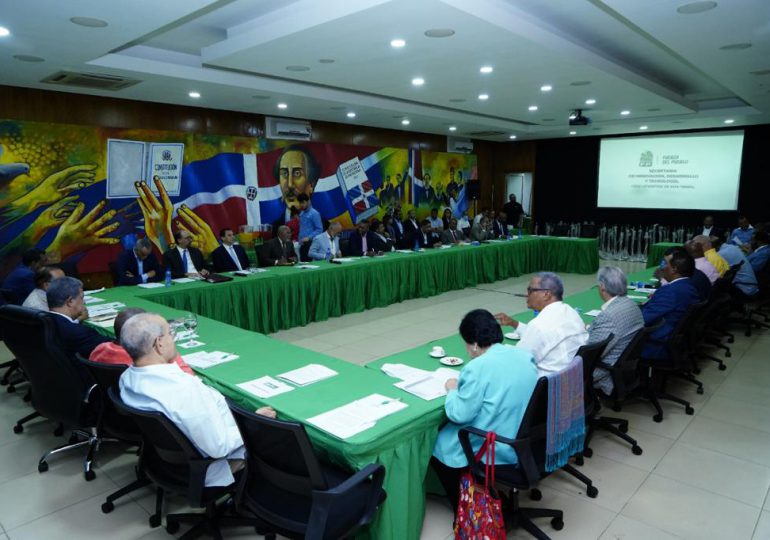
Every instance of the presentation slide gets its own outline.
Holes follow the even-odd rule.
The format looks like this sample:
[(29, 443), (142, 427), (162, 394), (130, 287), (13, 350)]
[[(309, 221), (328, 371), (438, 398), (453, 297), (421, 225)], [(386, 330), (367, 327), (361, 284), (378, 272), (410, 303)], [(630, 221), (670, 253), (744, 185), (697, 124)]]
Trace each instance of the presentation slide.
[(619, 208), (728, 210), (737, 210), (737, 205), (744, 131), (730, 131), (673, 135), (602, 139), (600, 147), (598, 190), (598, 206)]

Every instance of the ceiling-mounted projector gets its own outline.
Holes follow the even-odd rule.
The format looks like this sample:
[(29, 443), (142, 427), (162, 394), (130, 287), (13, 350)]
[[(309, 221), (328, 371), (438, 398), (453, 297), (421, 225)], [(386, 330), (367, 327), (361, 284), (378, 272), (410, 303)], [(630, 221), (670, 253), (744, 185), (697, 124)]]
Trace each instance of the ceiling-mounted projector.
[(583, 115), (581, 109), (573, 110), (569, 116), (569, 126), (578, 126), (587, 125), (591, 123), (591, 119)]

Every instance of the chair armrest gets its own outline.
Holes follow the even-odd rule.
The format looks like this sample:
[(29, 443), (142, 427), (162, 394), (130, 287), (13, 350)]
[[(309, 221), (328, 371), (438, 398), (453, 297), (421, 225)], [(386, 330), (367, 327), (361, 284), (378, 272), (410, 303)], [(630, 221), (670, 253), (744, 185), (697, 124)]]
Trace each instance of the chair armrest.
[(202, 458), (200, 459), (190, 459), (188, 463), (190, 472), (188, 491), (188, 503), (193, 504), (202, 501), (205, 488), (205, 480), (208, 467), (216, 460), (211, 458)]
[[(541, 476), (531, 451), (531, 438), (517, 439), (511, 439), (497, 435), (496, 440), (499, 443), (511, 446), (517, 455), (518, 465), (522, 470), (526, 479), (530, 484), (534, 484)], [(460, 429), (458, 436), (473, 474), (479, 478), (483, 478), (484, 474), (483, 468), (474, 462), (475, 454), (470, 443), (470, 433), (485, 438), (488, 432), (469, 426)]]

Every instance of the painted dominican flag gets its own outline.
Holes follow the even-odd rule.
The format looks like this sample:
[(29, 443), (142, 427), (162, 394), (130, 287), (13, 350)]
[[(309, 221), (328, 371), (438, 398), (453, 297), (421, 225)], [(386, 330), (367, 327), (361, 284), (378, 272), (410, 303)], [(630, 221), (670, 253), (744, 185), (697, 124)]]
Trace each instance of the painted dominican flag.
[(409, 153), (409, 175), (412, 179), (412, 184), (409, 196), (409, 201), (413, 206), (417, 207), (421, 201), (425, 198), (425, 191), (423, 179), (423, 174), (421, 162), (421, 155), (420, 151), (412, 149)]
[(379, 200), (375, 193), (375, 188), (367, 175), (359, 158), (353, 158), (341, 164), (337, 172), (337, 178), (341, 189), (344, 193), (347, 204), (353, 223), (357, 223), (367, 219), (378, 212)]

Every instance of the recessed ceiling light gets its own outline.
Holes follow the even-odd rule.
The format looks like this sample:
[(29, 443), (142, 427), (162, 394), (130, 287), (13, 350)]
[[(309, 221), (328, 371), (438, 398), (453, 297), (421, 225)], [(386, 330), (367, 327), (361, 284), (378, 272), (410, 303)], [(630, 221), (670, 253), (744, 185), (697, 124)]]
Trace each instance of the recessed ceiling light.
[(552, 90), (553, 89), (552, 85), (542, 85), (539, 89), (543, 92), (548, 92)]
[(435, 29), (430, 29), (425, 31), (424, 34), (426, 37), (435, 38), (442, 38), (454, 36), (455, 32), (453, 29), (443, 28), (437, 28)]
[(586, 101), (585, 99), (585, 104), (588, 105), (593, 105), (597, 102), (596, 101), (595, 99), (587, 99)]
[(356, 113), (351, 111), (352, 112), (349, 112), (345, 115), (349, 118), (354, 118), (356, 117)]
[(278, 103), (277, 106), (280, 109), (287, 109), (288, 105), (285, 103)]
[(284, 68), (288, 71), (295, 72), (303, 72), (308, 71), (311, 69), (307, 66), (301, 65), (289, 65)]
[(40, 62), (44, 62), (44, 58), (36, 56), (29, 55), (25, 55), (21, 54), (23, 55), (14, 55), (13, 58), (19, 61), (36, 63)]
[(534, 105), (532, 105), (528, 107), (528, 108), (529, 111), (533, 112), (538, 110), (538, 106)]
[(0, 37), (5, 37), (10, 35), (10, 31), (7, 28), (0, 26)]
[(491, 66), (482, 66), (479, 71), (483, 74), (488, 74), (493, 72), (494, 70), (495, 69)]
[(479, 100), (487, 100), (489, 97), (489, 95), (487, 94), (479, 94), (478, 97)]
[(417, 77), (415, 78), (413, 78), (411, 82), (413, 86), (420, 86), (424, 85), (425, 81), (423, 78)]
[(509, 139), (513, 140), (517, 138), (517, 136), (512, 134), (513, 135), (509, 135)]
[(648, 128), (648, 126), (647, 125), (643, 125), (638, 128), (641, 130), (647, 130)]
[(591, 83), (591, 81), (575, 81), (570, 83), (570, 86), (583, 86), (590, 85)]
[(575, 135), (578, 133), (575, 131), (571, 131), (570, 130), (569, 135)]
[(619, 114), (625, 116), (630, 115), (631, 111), (629, 110), (622, 110)]
[(449, 99), (449, 102), (454, 103), (461, 103), (466, 101), (466, 99), (462, 98), (453, 98)]
[(74, 24), (86, 27), (95, 28), (102, 28), (108, 26), (108, 23), (105, 21), (100, 19), (87, 17), (73, 17), (69, 19)]
[(201, 97), (201, 94), (198, 92), (196, 91), (192, 91), (188, 93), (188, 95), (190, 98), (197, 99)]
[(742, 43), (737, 43), (725, 45), (719, 47), (720, 50), (727, 51), (733, 51), (744, 50), (752, 47), (752, 44), (748, 42), (740, 42)]
[(401, 121), (402, 125), (408, 125), (410, 124), (410, 120), (408, 119), (404, 119)]
[(406, 41), (402, 39), (393, 39), (390, 43), (391, 47), (396, 48), (401, 48), (405, 46), (406, 45)]
[(724, 121), (725, 124), (730, 124), (734, 123), (734, 119), (727, 119), (725, 120)]
[(704, 12), (712, 9), (717, 7), (717, 2), (711, 1), (698, 1), (679, 6), (676, 11), (681, 14), (695, 14)]
[(449, 131), (453, 131), (453, 132), (457, 130), (457, 127), (455, 126), (449, 126)]
[(335, 60), (334, 59), (326, 58), (321, 58), (323, 59), (319, 59), (318, 62), (324, 64), (331, 64), (335, 62)]

